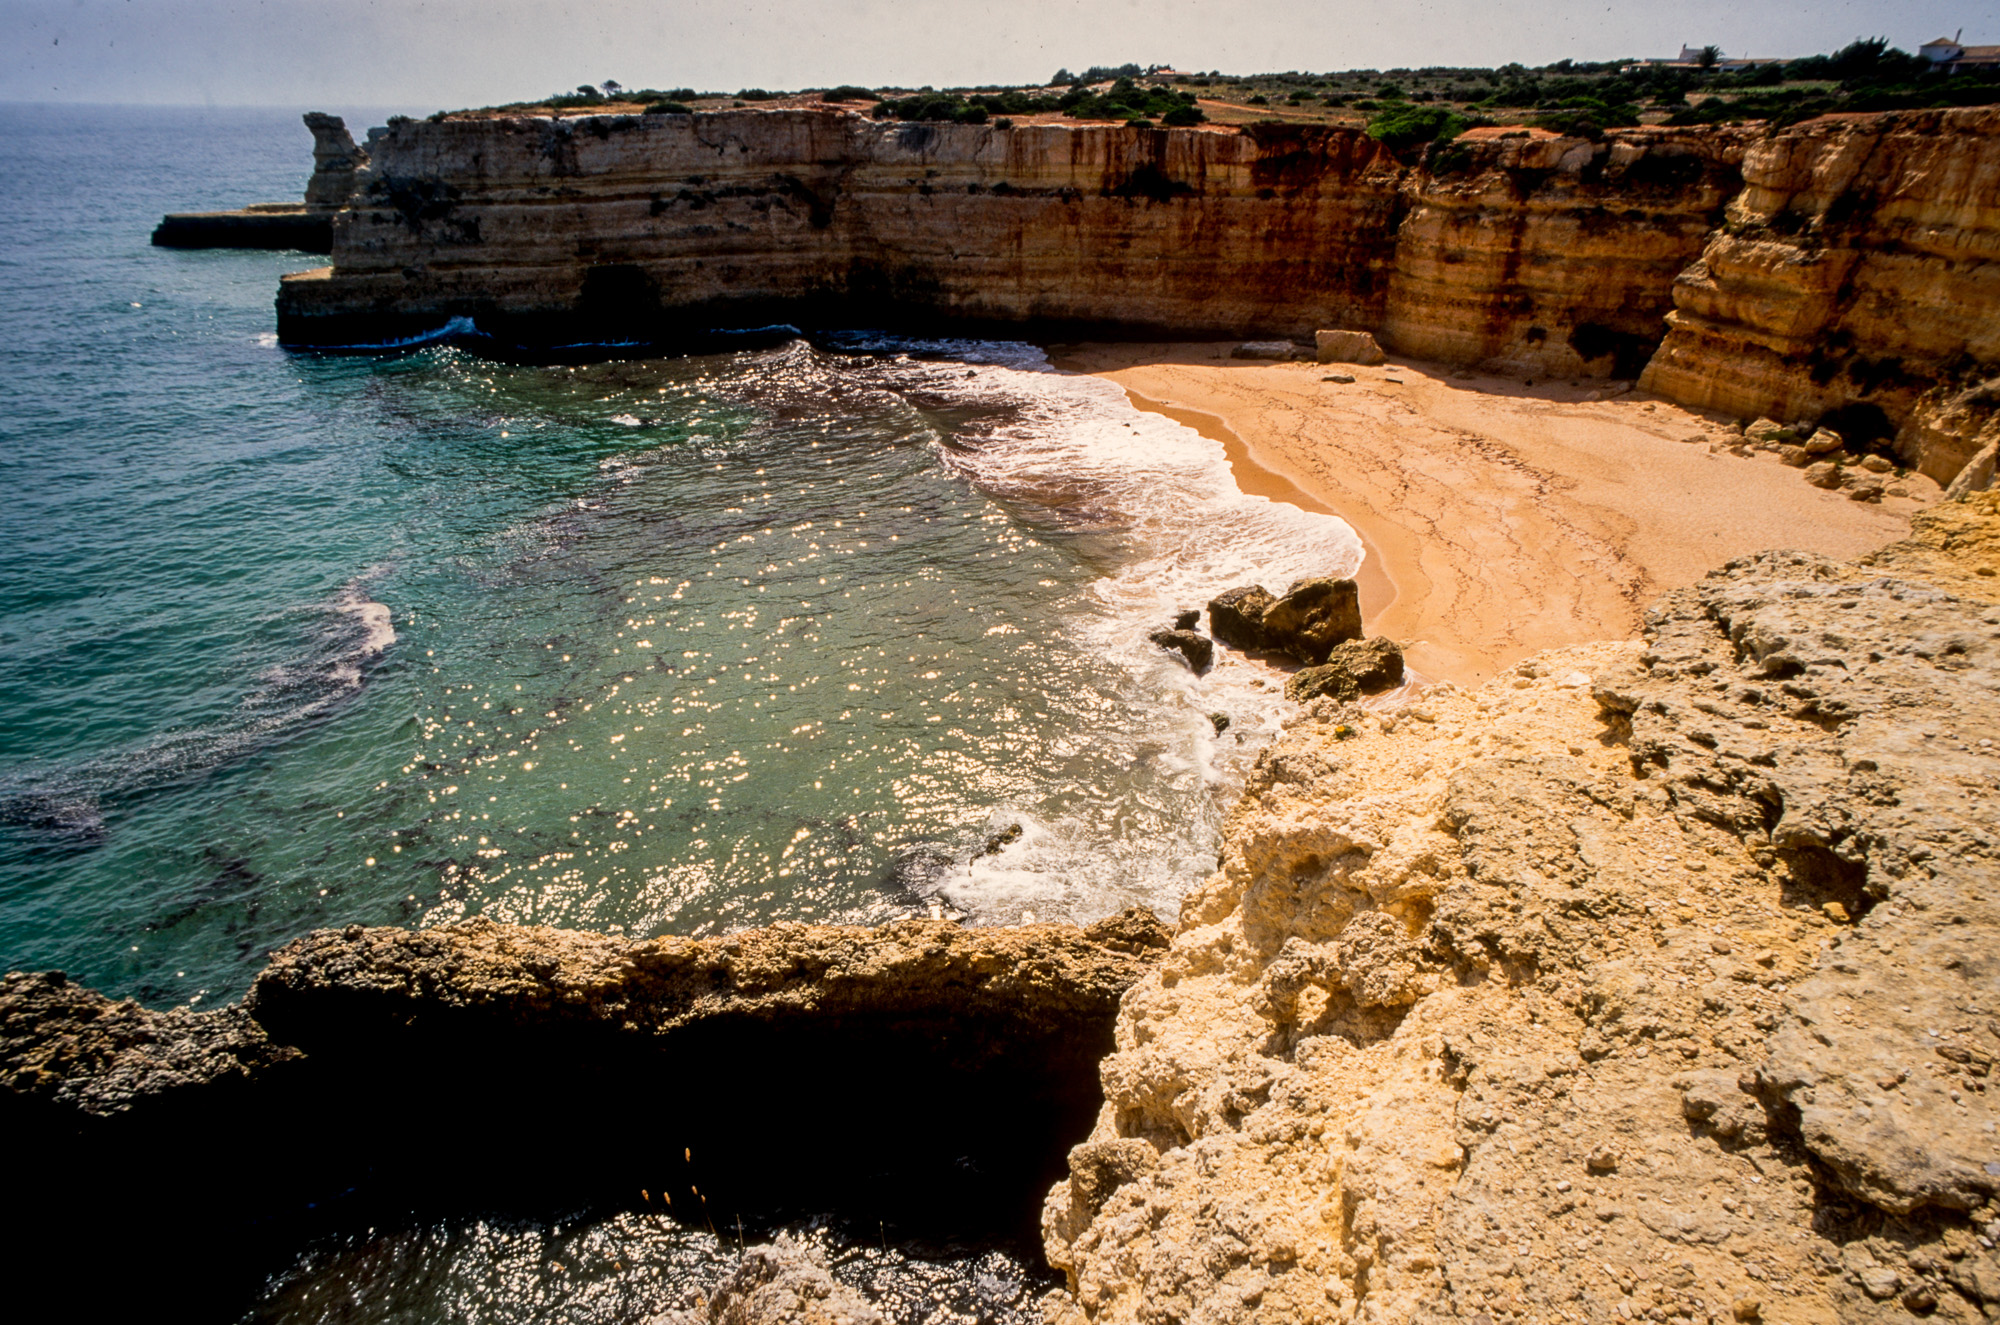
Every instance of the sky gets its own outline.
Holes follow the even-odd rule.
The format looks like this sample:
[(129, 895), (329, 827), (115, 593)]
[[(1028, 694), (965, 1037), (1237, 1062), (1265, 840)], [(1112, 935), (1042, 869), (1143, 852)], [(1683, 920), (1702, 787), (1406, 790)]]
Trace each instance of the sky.
[(1058, 68), (1132, 62), (1235, 73), (1610, 59), (1674, 54), (1683, 45), (1718, 45), (1729, 55), (1792, 56), (1828, 51), (1860, 36), (1882, 35), (1907, 50), (1963, 27), (1967, 42), (2000, 43), (2000, 0), (1294, 0), (575, 0), (0, 0), (0, 101), (296, 106), (324, 104), (456, 108), (524, 99), (610, 78), (632, 87), (713, 89), (1040, 83)]

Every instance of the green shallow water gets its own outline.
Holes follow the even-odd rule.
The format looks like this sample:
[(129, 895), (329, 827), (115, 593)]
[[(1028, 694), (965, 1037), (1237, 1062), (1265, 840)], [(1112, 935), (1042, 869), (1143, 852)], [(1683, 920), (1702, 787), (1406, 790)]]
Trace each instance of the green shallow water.
[[(169, 252), (144, 245), (145, 227), (185, 197), (187, 171), (235, 164), (247, 198), (295, 191), (265, 159), (297, 133), (248, 117), (100, 125), (17, 108), (2, 163), (24, 223), (7, 240), (6, 322), (44, 333), (11, 340), (0, 439), (17, 552), (0, 574), (0, 956), (158, 1003), (235, 997), (270, 949), (316, 925), (425, 924), (470, 914), (635, 934), (698, 934), (781, 919), (863, 922), (929, 911), (985, 922), (1095, 917), (1135, 902), (1167, 909), (1213, 865), (1216, 827), (1242, 765), (1276, 720), (1269, 675), (1235, 658), (1200, 680), (1143, 639), (1148, 627), (1232, 583), (1350, 567), (1357, 552), (1345, 525), (1235, 493), (1219, 448), (1171, 422), (1134, 412), (1112, 386), (1051, 372), (1032, 346), (847, 337), (695, 358), (553, 366), (501, 364), (443, 344), (396, 355), (301, 356), (273, 344), (269, 298), (285, 255)], [(88, 169), (122, 150), (149, 169)], [(1018, 825), (1019, 841), (986, 856), (981, 844)]]
[[(865, 923), (927, 911), (981, 923), (1094, 918), (1135, 903), (1170, 911), (1214, 865), (1218, 826), (1246, 767), (1282, 717), (1277, 675), (1230, 652), (1202, 679), (1144, 638), (1170, 614), (1236, 584), (1352, 571), (1360, 548), (1344, 524), (1237, 493), (1218, 445), (1131, 406), (1109, 383), (1057, 374), (1026, 344), (902, 342), (861, 333), (696, 358), (553, 366), (502, 364), (445, 344), (394, 354), (308, 357), (275, 346), (271, 300), (279, 273), (314, 265), (302, 255), (158, 251), (145, 241), (160, 213), (297, 195), (310, 150), (293, 113), (0, 107), (0, 370), (0, 494), (14, 554), (0, 561), (0, 965), (47, 969), (156, 1006), (237, 998), (271, 949), (318, 925), (431, 923), (474, 914), (636, 935), (712, 933), (782, 919)], [(714, 1236), (626, 1212), (578, 1212), (560, 1227), (483, 1218), (370, 1230), (310, 1248), (274, 1278), (255, 1317), (268, 1320), (623, 1319), (682, 1301), (730, 1256)], [(910, 1319), (1026, 1319), (1040, 1270), (999, 1250), (917, 1255), (831, 1239), (840, 1272)], [(592, 1269), (557, 1282), (541, 1262), (560, 1255)], [(523, 1145), (574, 1144), (523, 1123)], [(239, 1174), (280, 1156), (218, 1159)]]

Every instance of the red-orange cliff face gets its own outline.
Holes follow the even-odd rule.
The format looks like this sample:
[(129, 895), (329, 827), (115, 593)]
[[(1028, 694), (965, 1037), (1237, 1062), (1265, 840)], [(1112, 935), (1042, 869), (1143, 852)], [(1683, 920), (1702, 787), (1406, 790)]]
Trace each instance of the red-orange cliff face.
[(379, 343), (433, 332), (458, 318), (504, 340), (541, 344), (664, 339), (723, 325), (950, 325), (1056, 333), (1301, 337), (1328, 325), (1372, 329), (1397, 353), (1537, 375), (1637, 377), (1663, 396), (1738, 413), (1807, 421), (1858, 404), (1942, 478), (1981, 443), (1991, 410), (1965, 392), (2000, 364), (2000, 112), (1977, 110), (1819, 120), (1782, 131), (1626, 129), (1598, 143), (1523, 131), (1478, 131), (1412, 164), (1355, 130), (1280, 125), (1172, 130), (1038, 124), (1013, 127), (881, 123), (840, 109), (402, 121), (372, 136), (350, 205), (336, 216), (332, 269), (286, 279), (279, 296), (280, 337), (298, 346)]

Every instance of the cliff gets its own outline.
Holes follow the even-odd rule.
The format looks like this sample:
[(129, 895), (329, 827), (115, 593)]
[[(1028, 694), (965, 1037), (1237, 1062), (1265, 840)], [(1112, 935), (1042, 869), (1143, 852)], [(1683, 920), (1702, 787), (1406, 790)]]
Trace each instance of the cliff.
[(1699, 260), (1675, 280), (1668, 334), (1642, 377), (1642, 387), (1682, 402), (1730, 413), (1810, 420), (1839, 412), (1848, 431), (1897, 432), (1903, 457), (1940, 482), (1948, 482), (1977, 448), (1962, 431), (1935, 426), (1966, 388), (1995, 375), (2000, 353), (2000, 109), (1822, 117), (1755, 143), (1743, 158), (1744, 187)]
[(1318, 702), (1265, 756), (1229, 826), (1221, 871), (1186, 902), (1171, 952), (1125, 996), (1097, 1127), (1044, 1207), (1048, 1255), (1070, 1274), (1072, 1321), (1521, 1319), (1976, 1320), (2000, 1303), (2000, 1150), (1990, 1068), (2000, 1056), (2000, 897), (2000, 578), (2000, 494), (1921, 514), (1914, 539), (1853, 567), (1798, 553), (1759, 553), (1665, 597), (1649, 614), (1645, 642), (1566, 649), (1532, 659), (1474, 693), (1438, 686), (1407, 708), (1370, 711)]
[(1436, 153), (1403, 181), (1404, 210), (1394, 238), (1390, 295), (1379, 330), (1385, 342), (1400, 354), (1533, 376), (1637, 376), (1658, 343), (1676, 276), (1698, 257), (1739, 183), (1738, 165), (1754, 136), (1743, 130), (1627, 129), (1598, 144), (1539, 131), (1480, 129)]
[(883, 123), (837, 110), (744, 111), (688, 116), (602, 116), (565, 120), (488, 118), (399, 123), (372, 136), (353, 207), (339, 219), (333, 268), (288, 279), (280, 294), (280, 334), (291, 344), (330, 344), (400, 340), (463, 318), (504, 341), (616, 340), (772, 320), (845, 326), (926, 321), (1172, 335), (1309, 334), (1329, 324), (1385, 328), (1397, 350), (1470, 361), (1497, 357), (1537, 371), (1632, 372), (1657, 338), (1673, 276), (1695, 258), (1735, 187), (1743, 134), (1631, 130), (1601, 145), (1529, 131), (1468, 139), (1438, 172), (1415, 170), (1358, 130), (1256, 124), (1242, 131), (1035, 124), (1013, 127)]
[(1945, 482), (1988, 442), (1993, 410), (1976, 388), (2000, 374), (1999, 110), (1983, 109), (1828, 117), (1787, 128), (1625, 129), (1596, 142), (1533, 130), (1476, 130), (1449, 144), (1400, 157), (1356, 129), (1283, 125), (1162, 129), (1035, 123), (1013, 127), (887, 123), (833, 107), (674, 115), (466, 116), (399, 122), (371, 133), (366, 152), (316, 148), (315, 197), (353, 192), (334, 222), (331, 268), (286, 278), (278, 299), (280, 337), (292, 345), (376, 345), (471, 328), (500, 345), (672, 344), (714, 327), (883, 325), (1060, 334), (1305, 337), (1325, 326), (1373, 330), (1393, 352), (1527, 375), (1636, 377), (1662, 397), (1743, 417), (1831, 423), (1862, 441), (1893, 438), (1903, 459)]

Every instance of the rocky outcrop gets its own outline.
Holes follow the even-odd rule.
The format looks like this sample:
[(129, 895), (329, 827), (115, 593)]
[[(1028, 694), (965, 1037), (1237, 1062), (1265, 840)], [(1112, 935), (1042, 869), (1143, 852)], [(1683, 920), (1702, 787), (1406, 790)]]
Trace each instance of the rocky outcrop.
[(1976, 1319), (2000, 1305), (2000, 1142), (1991, 1065), (2000, 1057), (2000, 898), (2000, 585), (1989, 572), (2000, 540), (2000, 497), (1986, 494), (1918, 516), (1916, 536), (1855, 567), (1785, 552), (1746, 558), (1662, 599), (1641, 643), (1564, 649), (1523, 663), (1476, 692), (1434, 686), (1405, 707), (1366, 710), (1317, 699), (1258, 761), (1214, 878), (1187, 899), (1171, 951), (1125, 998), (1098, 1122), (1043, 1209), (1047, 1253), (1070, 1277), (1070, 1311), (1089, 1321), (1605, 1319), (1777, 1320)]
[(886, 1325), (887, 1318), (858, 1291), (834, 1279), (821, 1252), (791, 1236), (782, 1235), (769, 1244), (745, 1250), (737, 1266), (712, 1287), (699, 1309), (667, 1313), (652, 1325)]
[(310, 111), (303, 119), (314, 140), (314, 166), (302, 203), (262, 203), (231, 211), (170, 214), (155, 228), (150, 241), (156, 246), (179, 248), (285, 249), (324, 254), (332, 249), (332, 215), (347, 204), (354, 192), (356, 172), (368, 163), (367, 153), (356, 146), (341, 117)]
[[(214, 1314), (310, 1238), (425, 1211), (449, 1214), (653, 1208), (692, 1222), (763, 1221), (832, 1210), (932, 1236), (1010, 1237), (1032, 1226), (1034, 1207), (1100, 1100), (1095, 1074), (1120, 994), (1161, 952), (1166, 933), (1151, 913), (1135, 911), (1092, 925), (967, 930), (945, 921), (904, 921), (873, 929), (781, 925), (707, 940), (632, 940), (476, 920), (417, 931), (355, 927), (311, 934), (276, 954), (239, 1007), (151, 1011), (76, 987), (55, 974), (10, 975), (0, 987), (0, 1112), (23, 1189), (37, 1192), (35, 1218), (14, 1244), (65, 1267), (89, 1258), (74, 1229), (114, 1189), (124, 1217), (148, 1223), (148, 1241), (120, 1255), (163, 1270), (199, 1247)], [(411, 1132), (435, 1128), (452, 1139), (408, 1165)], [(233, 1174), (256, 1173), (254, 1195)]]
[(1824, 116), (1757, 141), (1743, 158), (1744, 187), (1698, 261), (1676, 279), (1668, 333), (1640, 385), (1677, 401), (1736, 414), (1810, 420), (1846, 410), (1849, 434), (1865, 421), (1886, 436), (1903, 429), (1897, 448), (1907, 462), (1946, 483), (1969, 456), (1910, 422), (1921, 397), (1936, 391), (1947, 400), (2000, 364), (2000, 109)]
[(1280, 653), (1310, 667), (1324, 663), (1335, 646), (1362, 637), (1362, 625), (1356, 581), (1348, 579), (1313, 578), (1294, 583), (1282, 597), (1275, 597), (1258, 585), (1227, 590), (1209, 603), (1210, 625), (1216, 639), (1242, 649)]
[(314, 138), (313, 171), (305, 191), (304, 200), (306, 208), (317, 213), (329, 213), (348, 205), (354, 193), (357, 173), (369, 163), (368, 153), (356, 145), (342, 118), (319, 112), (308, 112), (303, 121)]
[(1369, 639), (1348, 641), (1335, 646), (1322, 664), (1304, 668), (1287, 679), (1284, 692), (1287, 698), (1300, 703), (1325, 696), (1340, 701), (1351, 701), (1365, 694), (1375, 694), (1401, 684), (1405, 676), (1403, 656), (1399, 647), (1391, 640), (1380, 636)]

